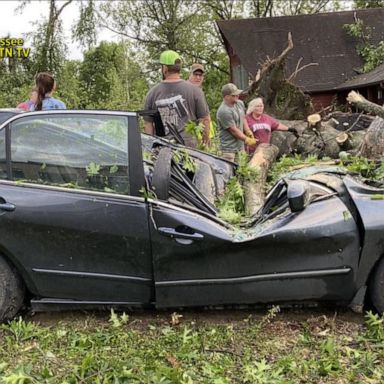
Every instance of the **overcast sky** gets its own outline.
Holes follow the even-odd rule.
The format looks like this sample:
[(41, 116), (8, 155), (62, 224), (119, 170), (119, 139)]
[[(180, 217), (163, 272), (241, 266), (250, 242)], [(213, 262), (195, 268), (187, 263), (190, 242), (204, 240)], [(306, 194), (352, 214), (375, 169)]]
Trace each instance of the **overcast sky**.
[[(5, 37), (9, 35), (13, 38), (21, 38), (26, 33), (34, 30), (32, 22), (39, 21), (43, 17), (47, 17), (49, 9), (49, 1), (41, 0), (43, 1), (34, 0), (24, 8), (22, 13), (15, 14), (15, 10), (20, 3), (19, 1), (9, 0), (0, 0), (0, 14), (1, 18), (0, 25), (0, 38)], [(77, 44), (71, 43), (70, 32), (73, 22), (79, 17), (79, 11), (77, 2), (75, 1), (67, 6), (62, 13), (63, 26), (67, 37), (68, 37), (67, 42), (69, 49), (68, 55), (70, 59), (82, 59), (82, 54), (81, 49)], [(117, 40), (116, 36), (112, 33), (106, 30), (104, 30), (99, 33), (99, 40)], [(28, 47), (30, 46), (27, 42), (24, 46)], [(58, 3), (62, 3), (65, 1), (58, 1)]]

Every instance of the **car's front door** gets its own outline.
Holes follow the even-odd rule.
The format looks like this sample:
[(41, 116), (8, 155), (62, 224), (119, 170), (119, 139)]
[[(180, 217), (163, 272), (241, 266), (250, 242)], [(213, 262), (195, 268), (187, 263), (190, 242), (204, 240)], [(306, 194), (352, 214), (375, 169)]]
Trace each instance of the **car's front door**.
[(97, 304), (107, 303), (144, 304), (153, 301), (152, 266), (147, 217), (147, 208), (143, 198), (132, 196), (130, 177), (131, 161), (137, 161), (136, 168), (141, 161), (130, 156), (129, 127), (130, 117), (125, 115), (93, 113), (61, 113), (19, 117), (7, 126), (7, 152), (8, 160), (0, 175), (0, 196), (2, 213), (0, 217), (0, 243), (3, 250), (23, 272), (24, 277), (31, 292), (45, 302), (68, 302), (79, 300)]
[(354, 292), (354, 285), (359, 254), (360, 240), (357, 225), (348, 209), (339, 198), (330, 193), (328, 198), (311, 204), (302, 212), (292, 213), (287, 206), (286, 199), (280, 211), (274, 211), (275, 207), (271, 207), (271, 219), (246, 230), (230, 231), (210, 220), (187, 210), (179, 210), (162, 204), (154, 205), (152, 214), (156, 227), (152, 227), (152, 236), (157, 306), (184, 306), (234, 304), (297, 300), (350, 300)]

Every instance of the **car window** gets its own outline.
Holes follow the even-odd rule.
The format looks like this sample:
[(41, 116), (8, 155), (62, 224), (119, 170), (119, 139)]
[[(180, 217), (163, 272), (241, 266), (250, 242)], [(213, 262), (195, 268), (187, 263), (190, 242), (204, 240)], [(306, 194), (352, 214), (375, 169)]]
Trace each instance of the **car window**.
[(75, 115), (57, 115), (25, 117), (15, 121), (10, 125), (11, 147), (11, 159), (12, 179), (17, 180), (22, 180), (30, 182), (74, 188), (83, 188), (93, 190), (129, 194), (128, 161), (128, 119), (123, 116), (74, 114)]

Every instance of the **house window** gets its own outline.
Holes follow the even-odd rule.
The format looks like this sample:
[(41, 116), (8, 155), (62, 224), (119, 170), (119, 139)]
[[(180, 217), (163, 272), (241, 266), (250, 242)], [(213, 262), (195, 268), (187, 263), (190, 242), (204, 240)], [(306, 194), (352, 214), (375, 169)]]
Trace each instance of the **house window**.
[(238, 65), (233, 68), (233, 81), (236, 86), (241, 89), (247, 89), (249, 85), (249, 75), (248, 73), (242, 65)]

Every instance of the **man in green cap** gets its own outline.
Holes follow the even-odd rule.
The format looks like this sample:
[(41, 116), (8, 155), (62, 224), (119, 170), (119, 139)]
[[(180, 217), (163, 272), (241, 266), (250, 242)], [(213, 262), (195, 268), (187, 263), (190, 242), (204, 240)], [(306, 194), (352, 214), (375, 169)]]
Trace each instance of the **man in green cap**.
[[(197, 139), (193, 136), (185, 131), (185, 124), (191, 120), (195, 122), (202, 122), (204, 127), (203, 138), (203, 143), (209, 146), (209, 111), (204, 94), (200, 88), (182, 79), (180, 75), (181, 69), (181, 59), (178, 53), (172, 50), (168, 50), (161, 53), (160, 58), (161, 69), (163, 81), (151, 88), (146, 96), (145, 103), (145, 110), (158, 110), (163, 124), (166, 137), (170, 138), (174, 137), (178, 143), (195, 148), (197, 145)], [(152, 135), (155, 134), (154, 120), (154, 116), (144, 116), (144, 126), (145, 132)]]

